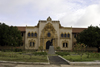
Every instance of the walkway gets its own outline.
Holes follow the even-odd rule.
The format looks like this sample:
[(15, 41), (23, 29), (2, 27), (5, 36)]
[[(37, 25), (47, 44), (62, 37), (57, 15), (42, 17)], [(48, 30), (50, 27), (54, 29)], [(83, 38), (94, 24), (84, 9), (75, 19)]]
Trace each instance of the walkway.
[(57, 56), (48, 56), (50, 64), (55, 64), (60, 65), (61, 64), (65, 64), (69, 65), (70, 64), (61, 58)]
[(82, 66), (77, 66), (73, 65), (75, 66), (71, 65), (63, 65), (65, 64), (59, 65), (52, 65), (54, 64), (46, 65), (35, 65), (29, 64), (31, 65), (21, 64), (17, 64), (5, 63), (0, 63), (0, 67), (100, 67), (100, 65), (97, 65), (85, 66), (80, 65)]
[(97, 65), (93, 66), (77, 66), (65, 65), (18, 65), (14, 67), (100, 67), (100, 66)]

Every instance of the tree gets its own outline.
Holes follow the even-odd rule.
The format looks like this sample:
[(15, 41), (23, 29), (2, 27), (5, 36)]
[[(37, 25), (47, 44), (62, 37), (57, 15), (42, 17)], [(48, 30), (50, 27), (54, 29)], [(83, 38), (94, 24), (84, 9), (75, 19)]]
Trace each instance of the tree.
[(81, 42), (79, 43), (84, 43), (86, 45), (90, 47), (94, 47), (98, 48), (98, 52), (100, 52), (100, 47), (99, 49), (100, 45), (100, 28), (97, 26), (89, 26), (89, 27), (77, 35), (79, 36), (76, 37), (77, 43)]
[(17, 27), (10, 26), (10, 27), (7, 25), (3, 23), (0, 23), (0, 45), (3, 46), (20, 46), (22, 42), (22, 38), (21, 33), (17, 28)]

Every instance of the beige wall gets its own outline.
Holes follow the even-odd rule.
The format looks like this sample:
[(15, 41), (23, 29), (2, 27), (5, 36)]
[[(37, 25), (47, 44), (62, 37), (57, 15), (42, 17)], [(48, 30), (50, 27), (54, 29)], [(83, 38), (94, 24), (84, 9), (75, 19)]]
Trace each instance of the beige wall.
[[(38, 49), (38, 28), (36, 27), (31, 27), (27, 26), (26, 29), (25, 44), (25, 49)], [(37, 37), (28, 37), (28, 33), (30, 32), (31, 34), (32, 32), (35, 33), (36, 32), (37, 33)], [(35, 42), (35, 46), (33, 47), (28, 46), (30, 45), (29, 41), (31, 41)]]
[[(71, 27), (69, 28), (61, 28), (60, 31), (59, 35), (60, 33), (59, 37), (60, 36), (59, 38), (61, 40), (59, 41), (59, 45), (62, 51), (63, 50), (71, 50), (72, 48), (72, 28)], [(61, 37), (61, 33), (66, 34), (64, 33), (68, 34), (69, 33), (70, 34), (70, 38), (61, 38)], [(68, 43), (68, 47), (63, 47), (63, 42), (67, 42)]]

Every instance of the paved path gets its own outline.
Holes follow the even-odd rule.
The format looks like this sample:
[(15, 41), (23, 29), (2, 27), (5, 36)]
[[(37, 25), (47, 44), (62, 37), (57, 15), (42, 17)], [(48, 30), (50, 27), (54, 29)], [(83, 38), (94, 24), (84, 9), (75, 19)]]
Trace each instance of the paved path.
[(15, 67), (100, 67), (100, 66), (95, 66), (97, 65), (93, 66), (77, 66), (65, 65), (18, 65)]
[(49, 64), (51, 65), (47, 64), (49, 65), (31, 65), (33, 64), (28, 65), (24, 64), (17, 64), (5, 63), (0, 63), (0, 67), (100, 67), (100, 65), (96, 65), (86, 66), (81, 66), (83, 65), (79, 66), (71, 65), (67, 65), (63, 64), (59, 65)]
[(69, 65), (69, 63), (68, 63), (64, 60), (61, 58), (57, 56), (48, 56), (50, 64), (65, 64)]

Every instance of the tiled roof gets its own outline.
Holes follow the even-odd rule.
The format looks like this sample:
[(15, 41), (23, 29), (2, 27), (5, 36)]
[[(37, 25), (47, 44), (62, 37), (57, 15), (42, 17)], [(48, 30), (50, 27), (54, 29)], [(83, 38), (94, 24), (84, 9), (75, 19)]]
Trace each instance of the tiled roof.
[(88, 28), (72, 28), (72, 33), (79, 33)]
[(26, 27), (23, 27), (19, 26), (21, 27), (17, 26), (18, 30), (22, 31), (26, 31)]

